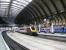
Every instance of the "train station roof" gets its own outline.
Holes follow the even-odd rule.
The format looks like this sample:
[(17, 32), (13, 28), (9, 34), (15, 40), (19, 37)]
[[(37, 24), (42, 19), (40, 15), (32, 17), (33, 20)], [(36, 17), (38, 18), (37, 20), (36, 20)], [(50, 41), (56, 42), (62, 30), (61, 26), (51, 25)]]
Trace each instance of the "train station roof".
[(22, 9), (24, 9), (24, 7), (26, 7), (29, 3), (30, 2), (32, 1), (30, 0), (0, 0), (0, 16), (9, 16), (7, 15), (12, 16), (17, 16)]
[[(66, 21), (66, 0), (0, 0), (0, 16), (3, 17), (13, 17), (13, 18), (16, 17), (16, 21), (19, 21), (16, 23), (20, 22), (21, 23), (28, 23), (26, 22), (31, 23), (36, 21), (37, 22), (42, 22), (43, 20), (44, 19), (48, 19), (56, 21), (54, 22), (64, 21), (62, 22)], [(10, 18), (10, 19), (11, 19), (11, 18)]]

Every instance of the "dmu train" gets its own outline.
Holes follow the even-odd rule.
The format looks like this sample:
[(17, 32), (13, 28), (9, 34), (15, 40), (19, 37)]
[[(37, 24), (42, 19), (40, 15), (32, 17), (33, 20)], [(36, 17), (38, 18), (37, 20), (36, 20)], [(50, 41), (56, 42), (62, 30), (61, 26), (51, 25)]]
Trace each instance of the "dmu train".
[(33, 26), (29, 26), (27, 27), (23, 27), (19, 28), (18, 32), (21, 33), (29, 35), (35, 36), (39, 35), (37, 33), (37, 29)]

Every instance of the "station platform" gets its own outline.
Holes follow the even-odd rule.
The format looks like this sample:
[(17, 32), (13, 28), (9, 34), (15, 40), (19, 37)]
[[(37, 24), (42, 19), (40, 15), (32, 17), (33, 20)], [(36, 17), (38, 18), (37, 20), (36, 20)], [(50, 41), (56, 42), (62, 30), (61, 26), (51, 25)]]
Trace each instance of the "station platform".
[(7, 35), (12, 39), (18, 43), (24, 46), (30, 50), (66, 50), (66, 42), (63, 42), (51, 40), (42, 38), (39, 37), (26, 35), (15, 32), (7, 32)]
[(49, 39), (61, 41), (65, 41), (66, 43), (66, 34), (64, 33), (46, 33), (40, 32), (42, 33), (38, 33), (38, 35), (39, 37)]
[(41, 35), (39, 34), (43, 35), (50, 36), (62, 37), (66, 37), (66, 33), (45, 33), (41, 32), (37, 34)]

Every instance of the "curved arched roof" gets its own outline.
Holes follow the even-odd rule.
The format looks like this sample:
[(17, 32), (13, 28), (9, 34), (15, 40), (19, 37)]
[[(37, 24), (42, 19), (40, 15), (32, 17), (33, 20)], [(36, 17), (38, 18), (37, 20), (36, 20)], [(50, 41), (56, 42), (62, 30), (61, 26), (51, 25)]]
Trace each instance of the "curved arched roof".
[(0, 16), (4, 18), (4, 20), (8, 20), (6, 21), (8, 22), (12, 21), (12, 18), (15, 18), (22, 10), (23, 9), (33, 0), (0, 0)]
[[(35, 21), (39, 20), (40, 22), (45, 18), (46, 18), (52, 21), (53, 20), (58, 23), (61, 22), (62, 22), (62, 25), (64, 21), (65, 23), (66, 19), (66, 14), (65, 16), (66, 12), (66, 0), (34, 0), (22, 11), (26, 11), (24, 13), (20, 12), (23, 14), (25, 14), (25, 15), (25, 16), (21, 15), (22, 17), (26, 17), (27, 18), (25, 18), (27, 23), (28, 20), (26, 19), (30, 17), (28, 16), (26, 16), (26, 13), (27, 14), (30, 13), (32, 15), (31, 18), (33, 18), (33, 17), (37, 20)], [(18, 15), (19, 17), (20, 15), (20, 14)], [(30, 20), (32, 21), (32, 19)], [(24, 21), (24, 20), (23, 19), (23, 21)]]
[[(44, 18), (45, 20), (45, 18), (50, 20), (50, 22), (55, 21), (53, 22), (58, 23), (62, 22), (63, 25), (64, 24), (66, 23), (63, 23), (64, 22), (66, 22), (66, 0), (8, 0), (4, 1), (6, 0), (1, 0), (0, 3), (1, 6), (0, 7), (1, 7), (0, 10), (1, 8), (0, 13), (1, 17), (3, 15), (4, 16), (13, 16), (11, 17), (15, 16), (13, 17), (17, 16), (15, 20), (22, 23), (31, 23), (36, 21), (37, 22), (41, 23), (43, 20)], [(2, 11), (2, 15), (1, 12), (1, 10)], [(7, 10), (7, 8), (8, 8), (8, 9)], [(4, 10), (2, 10), (2, 9), (3, 9)], [(5, 12), (4, 13), (4, 11), (5, 11)], [(5, 13), (6, 12), (8, 13)]]

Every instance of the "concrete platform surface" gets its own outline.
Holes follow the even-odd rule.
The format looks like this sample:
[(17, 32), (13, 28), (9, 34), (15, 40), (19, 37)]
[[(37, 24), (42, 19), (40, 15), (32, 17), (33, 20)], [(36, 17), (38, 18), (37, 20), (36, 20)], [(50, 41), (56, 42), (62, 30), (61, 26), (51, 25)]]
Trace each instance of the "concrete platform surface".
[(38, 33), (38, 34), (50, 36), (55, 36), (62, 37), (66, 37), (66, 33), (53, 33), (55, 34), (49, 33), (45, 33), (42, 32)]
[(29, 48), (31, 50), (66, 50), (66, 42), (62, 42), (58, 41), (50, 40), (37, 37), (26, 35), (15, 32), (14, 33), (10, 32), (8, 32), (7, 35), (15, 41), (24, 46), (27, 48)]

